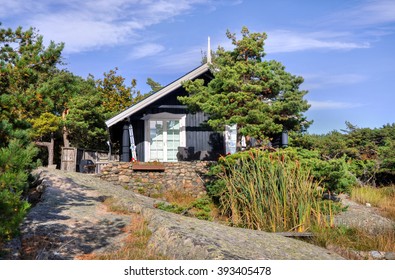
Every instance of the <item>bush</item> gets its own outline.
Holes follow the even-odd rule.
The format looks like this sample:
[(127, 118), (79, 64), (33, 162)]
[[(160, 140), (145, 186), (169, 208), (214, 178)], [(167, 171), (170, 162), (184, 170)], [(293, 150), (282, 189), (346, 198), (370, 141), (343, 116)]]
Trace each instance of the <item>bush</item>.
[(379, 170), (379, 166), (377, 161), (375, 160), (360, 160), (352, 159), (348, 161), (348, 162), (350, 170), (357, 178), (360, 184), (361, 185), (376, 184), (376, 175)]
[(37, 154), (37, 149), (32, 145), (25, 146), (22, 141), (14, 139), (10, 141), (9, 145), (0, 149), (0, 240), (9, 239), (16, 233), (19, 225), (26, 213), (29, 207), (29, 204), (23, 200), (23, 195), (28, 186), (28, 175), (32, 167), (32, 158)]
[(327, 190), (331, 192), (341, 193), (344, 192), (349, 192), (352, 186), (356, 184), (357, 180), (354, 174), (350, 170), (350, 168), (346, 161), (345, 157), (337, 159), (333, 159), (325, 161), (320, 159), (308, 160), (301, 159), (303, 163), (307, 166), (311, 166), (312, 170), (312, 175), (314, 176), (315, 180), (321, 182), (321, 186)]

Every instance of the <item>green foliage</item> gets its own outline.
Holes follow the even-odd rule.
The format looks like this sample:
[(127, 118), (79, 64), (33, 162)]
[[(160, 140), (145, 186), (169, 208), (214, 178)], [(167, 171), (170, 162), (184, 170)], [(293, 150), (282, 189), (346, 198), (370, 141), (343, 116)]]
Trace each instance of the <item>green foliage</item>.
[(350, 171), (354, 174), (360, 183), (361, 184), (365, 185), (370, 184), (374, 184), (376, 179), (376, 175), (379, 170), (379, 166), (377, 161), (376, 160), (372, 160), (366, 159), (367, 160), (352, 159), (348, 159), (347, 162), (349, 166)]
[(56, 116), (51, 113), (46, 112), (46, 113), (41, 114), (38, 118), (34, 119), (31, 121), (33, 130), (32, 137), (35, 138), (39, 138), (49, 134), (57, 132), (60, 129), (62, 121), (60, 117)]
[(165, 211), (174, 213), (179, 214), (180, 214), (189, 208), (187, 207), (174, 204), (167, 204), (164, 202), (159, 202), (156, 206), (157, 208), (162, 210)]
[(41, 83), (47, 80), (52, 74), (57, 64), (61, 63), (60, 56), (64, 45), (51, 42), (48, 47), (44, 47), (43, 41), (43, 37), (36, 34), (34, 29), (31, 28), (24, 32), (20, 27), (15, 30), (7, 29), (0, 29), (0, 113), (2, 118), (6, 118), (12, 123), (17, 124), (13, 121), (31, 118), (40, 115), (45, 105), (44, 98), (37, 89)]
[[(34, 166), (33, 159), (38, 151), (31, 142), (29, 135), (35, 135), (45, 133), (53, 130), (53, 123), (44, 119), (42, 114), (46, 112), (49, 98), (40, 91), (40, 87), (48, 81), (56, 71), (56, 67), (61, 61), (60, 56), (64, 45), (51, 42), (46, 48), (43, 43), (43, 37), (38, 35), (32, 27), (25, 31), (20, 27), (14, 30), (0, 28), (0, 239), (7, 239), (17, 232), (18, 225), (23, 218), (29, 206), (23, 198), (28, 184), (28, 175)], [(30, 121), (36, 124), (37, 130), (32, 131)]]
[(321, 181), (321, 185), (326, 189), (332, 192), (340, 193), (345, 192), (349, 192), (350, 188), (357, 183), (355, 175), (350, 172), (349, 166), (345, 160), (345, 156), (341, 158), (328, 160), (315, 159), (306, 161), (302, 159), (302, 162), (308, 166), (310, 165), (312, 169), (312, 174), (317, 181)]
[(29, 204), (21, 198), (27, 187), (28, 176), (29, 172), (33, 166), (32, 161), (38, 150), (32, 145), (27, 145), (21, 140), (14, 138), (10, 140), (9, 144), (0, 148), (0, 240), (9, 238), (16, 233), (19, 224), (28, 210)]
[(331, 213), (332, 209), (330, 202), (321, 200), (323, 190), (318, 187), (318, 183), (314, 181), (308, 168), (295, 158), (296, 154), (279, 151), (274, 153), (257, 150), (244, 151), (221, 159), (219, 163), (223, 171), (217, 174), (222, 188), (217, 187), (220, 206), (224, 214), (230, 215), (233, 225), (268, 231), (304, 231), (316, 224), (325, 225), (331, 223), (326, 218), (326, 214)]
[(149, 95), (158, 91), (164, 87), (159, 83), (155, 81), (151, 78), (147, 78), (146, 84), (150, 86), (151, 90), (146, 94)]
[(263, 45), (266, 38), (266, 33), (250, 33), (247, 27), (242, 27), (242, 40), (237, 40), (235, 36), (228, 31), (227, 35), (234, 46), (233, 51), (226, 51), (222, 47), (218, 48), (212, 66), (213, 78), (206, 86), (203, 80), (188, 81), (183, 84), (190, 96), (179, 97), (180, 101), (185, 104), (192, 110), (200, 110), (210, 115), (208, 123), (211, 127), (219, 131), (223, 131), (225, 125), (238, 124), (238, 135), (250, 136), (262, 140), (270, 137), (284, 130), (299, 130), (302, 125), (308, 126), (305, 117), (301, 114), (309, 108), (307, 101), (302, 99), (307, 92), (298, 89), (303, 80), (301, 77), (294, 76), (287, 72), (282, 64), (276, 61), (263, 61), (264, 53)]
[(80, 93), (69, 101), (69, 108), (65, 121), (65, 125), (68, 132), (68, 138), (73, 146), (87, 148), (106, 149), (106, 142), (108, 138), (108, 133), (105, 126), (105, 121), (111, 113), (107, 111), (103, 105), (102, 100), (95, 87), (93, 80), (88, 81), (84, 81), (80, 88)]
[(124, 81), (126, 80), (121, 76), (117, 74), (117, 67), (115, 70), (111, 70), (107, 73), (104, 73), (103, 79), (98, 79), (96, 82), (97, 89), (101, 96), (101, 100), (104, 111), (110, 114), (111, 117), (115, 115), (121, 111), (138, 102), (145, 97), (139, 91), (135, 89), (137, 83), (134, 78), (131, 83), (131, 87), (125, 86)]
[(184, 214), (188, 213), (189, 215), (202, 220), (211, 220), (214, 218), (211, 214), (213, 202), (209, 197), (202, 197), (194, 200), (187, 205), (181, 205), (174, 203), (170, 204), (161, 202), (156, 205), (157, 208), (165, 211), (174, 213), (179, 214)]
[(357, 177), (361, 184), (385, 185), (395, 183), (395, 124), (387, 124), (380, 128), (359, 128), (346, 121), (347, 128), (341, 133), (336, 130), (324, 135), (304, 135), (293, 133), (290, 136), (290, 145), (312, 150), (318, 153), (322, 159), (328, 160), (343, 159), (346, 161), (349, 170)]

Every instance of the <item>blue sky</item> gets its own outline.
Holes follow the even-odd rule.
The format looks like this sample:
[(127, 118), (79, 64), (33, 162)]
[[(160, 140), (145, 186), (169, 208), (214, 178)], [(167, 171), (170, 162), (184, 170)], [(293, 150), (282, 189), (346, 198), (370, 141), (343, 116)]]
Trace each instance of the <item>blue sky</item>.
[(97, 78), (102, 77), (103, 73), (118, 67), (118, 73), (125, 77), (129, 85), (131, 78), (137, 79), (137, 88), (144, 92), (150, 91), (145, 83), (148, 76), (165, 85), (200, 65), (201, 52), (207, 50), (207, 36), (211, 37), (212, 48), (216, 49), (220, 45), (231, 49), (231, 45), (225, 34), (227, 29), (238, 35), (243, 25), (247, 26), (251, 32), (266, 32), (268, 36), (265, 47), (266, 58), (281, 61), (290, 73), (304, 77), (305, 81), (302, 87), (310, 92), (305, 96), (312, 106), (306, 114), (314, 122), (308, 133), (324, 133), (345, 128), (345, 120), (361, 127), (380, 127), (385, 124), (395, 122), (395, 114), (393, 108), (395, 104), (395, 0), (338, 0), (324, 1), (302, 0), (255, 1), (251, 0), (162, 0), (157, 1), (117, 0), (0, 0), (0, 21), (4, 27), (36, 27), (46, 41), (65, 42), (64, 57), (68, 70), (83, 77), (92, 74)]

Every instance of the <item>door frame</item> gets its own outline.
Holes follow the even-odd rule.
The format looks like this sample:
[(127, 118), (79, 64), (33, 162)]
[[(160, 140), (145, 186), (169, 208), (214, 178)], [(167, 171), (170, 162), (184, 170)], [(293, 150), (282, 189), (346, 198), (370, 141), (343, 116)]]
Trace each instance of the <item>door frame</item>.
[[(148, 162), (152, 160), (150, 156), (150, 121), (163, 121), (163, 122), (175, 120), (175, 121), (179, 121), (180, 127), (180, 147), (185, 147), (186, 145), (186, 114), (175, 114), (163, 113), (160, 113), (156, 114), (151, 114), (148, 116), (144, 117), (145, 121), (144, 126), (145, 124), (145, 128), (144, 155), (144, 162)], [(164, 148), (164, 152), (166, 152), (166, 149), (167, 145), (165, 145)]]

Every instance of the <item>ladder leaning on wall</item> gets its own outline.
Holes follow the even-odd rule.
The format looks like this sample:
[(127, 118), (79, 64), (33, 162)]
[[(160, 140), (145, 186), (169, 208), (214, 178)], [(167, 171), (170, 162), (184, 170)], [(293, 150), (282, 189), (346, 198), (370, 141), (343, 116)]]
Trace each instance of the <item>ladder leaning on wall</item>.
[(130, 147), (132, 154), (132, 158), (133, 160), (137, 160), (136, 149), (135, 140), (134, 138), (133, 127), (130, 123), (129, 128), (130, 145)]

